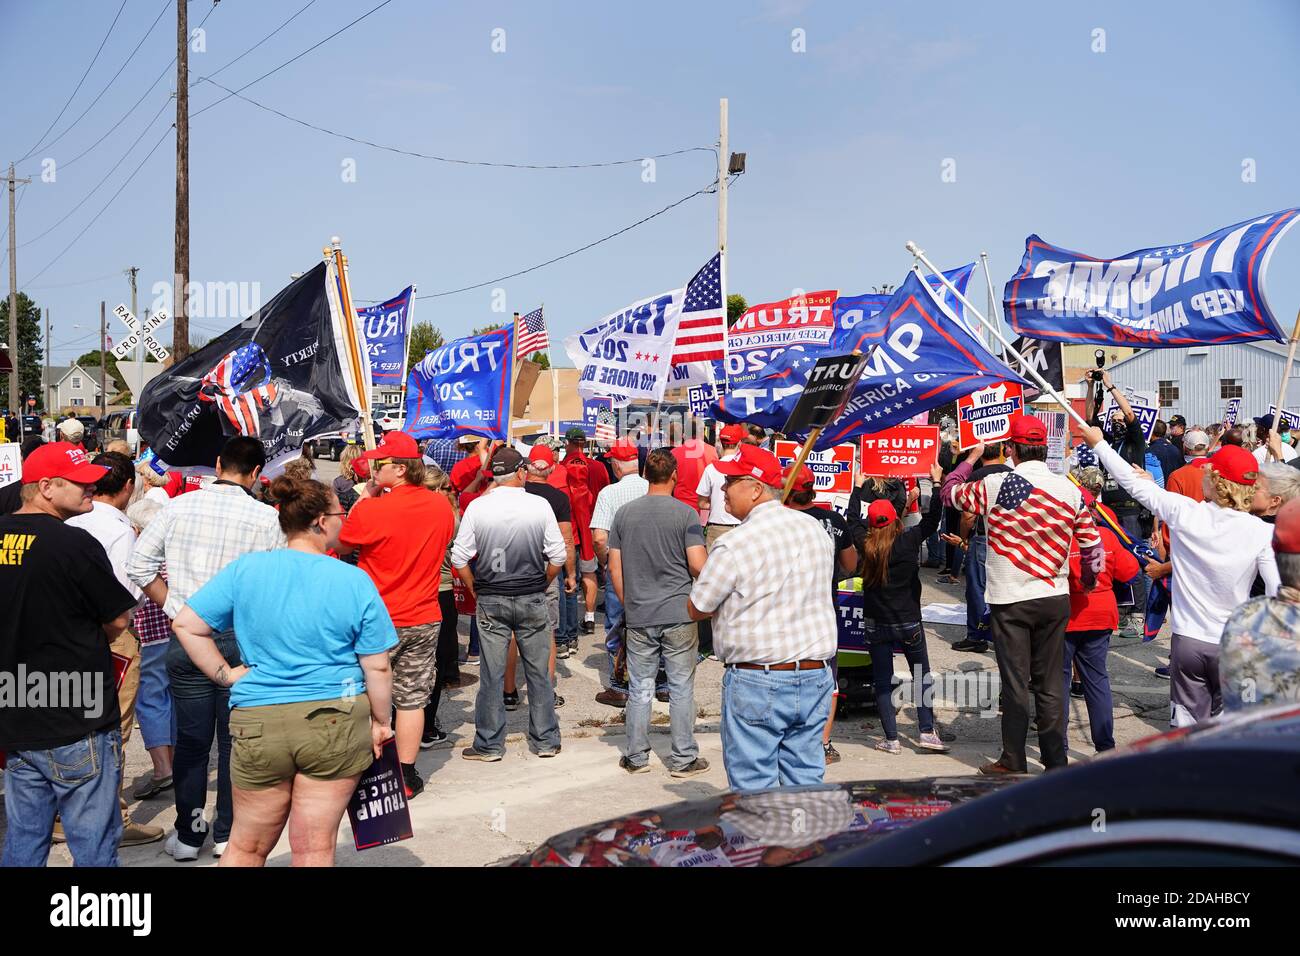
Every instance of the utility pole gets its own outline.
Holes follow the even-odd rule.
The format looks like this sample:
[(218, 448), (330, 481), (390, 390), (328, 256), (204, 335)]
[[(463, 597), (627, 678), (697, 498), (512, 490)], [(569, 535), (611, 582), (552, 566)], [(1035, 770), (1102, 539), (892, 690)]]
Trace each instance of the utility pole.
[(46, 414), (50, 415), (49, 401), (50, 381), (50, 320), (49, 311), (47, 307), (44, 311), (45, 325), (45, 365), (43, 379), (43, 393), (41, 397), (41, 405)]
[(173, 362), (180, 362), (189, 352), (189, 325), (187, 313), (187, 290), (189, 270), (189, 185), (188, 150), (188, 29), (186, 0), (177, 0), (176, 156), (175, 229), (174, 247), (173, 332)]
[[(141, 336), (135, 350), (135, 358), (138, 370), (137, 379), (132, 388), (133, 403), (138, 407), (140, 395), (143, 389), (144, 370), (143, 365), (143, 336)], [(137, 277), (140, 267), (128, 267), (127, 271), (131, 289), (131, 314), (138, 316), (137, 307)], [(124, 384), (133, 384), (124, 382)]]
[(8, 401), (10, 409), (21, 417), (22, 412), (19, 396), (19, 377), (20, 363), (18, 349), (17, 281), (16, 264), (16, 242), (15, 193), (17, 183), (31, 183), (30, 178), (16, 179), (14, 164), (10, 163), (7, 177), (8, 189), (9, 271), (9, 355), (12, 367), (9, 379), (9, 390)]
[(106, 314), (106, 303), (101, 299), (101, 329), (100, 398), (100, 417), (102, 421), (106, 414), (107, 397), (106, 390), (106, 355), (107, 351), (106, 342), (107, 335)]
[[(720, 98), (720, 127), (718, 181), (718, 247), (720, 255), (720, 279), (724, 334), (723, 339), (723, 386), (729, 373), (729, 331), (726, 276), (727, 272), (727, 179), (729, 172), (728, 129), (728, 98)], [(715, 398), (722, 387), (715, 383)]]

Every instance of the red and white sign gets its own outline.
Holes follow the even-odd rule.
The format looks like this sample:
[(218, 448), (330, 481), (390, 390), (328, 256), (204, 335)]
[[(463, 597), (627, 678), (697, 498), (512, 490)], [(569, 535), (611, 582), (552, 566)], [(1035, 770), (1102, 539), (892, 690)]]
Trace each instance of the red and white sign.
[(824, 346), (830, 342), (835, 326), (833, 307), (838, 293), (833, 289), (802, 294), (777, 302), (757, 304), (747, 309), (728, 330), (728, 383), (744, 384), (757, 379), (759, 371), (788, 347), (809, 345)]
[(940, 442), (939, 427), (931, 425), (902, 425), (861, 437), (860, 470), (864, 476), (891, 477), (909, 477), (928, 476), (931, 468), (937, 461)]
[[(813, 473), (816, 481), (815, 490), (819, 502), (829, 502), (836, 496), (848, 496), (852, 494), (854, 485), (855, 446), (851, 443), (845, 443), (826, 450), (810, 452), (805, 464)], [(784, 469), (797, 459), (801, 445), (798, 441), (776, 441), (775, 454)]]
[(1009, 435), (1012, 421), (1024, 413), (1023, 389), (1020, 384), (1003, 382), (972, 393), (957, 400), (959, 440), (961, 450), (969, 449), (977, 444), (1001, 441)]

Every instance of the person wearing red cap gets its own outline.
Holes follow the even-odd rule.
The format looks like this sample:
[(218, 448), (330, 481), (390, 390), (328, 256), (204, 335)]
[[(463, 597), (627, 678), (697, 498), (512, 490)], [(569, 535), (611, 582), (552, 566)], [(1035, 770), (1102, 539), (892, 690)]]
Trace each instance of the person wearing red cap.
[(397, 710), (396, 729), (397, 748), (408, 798), (418, 795), (425, 785), (415, 766), (425, 732), (425, 712), (436, 678), (436, 649), (442, 614), (439, 599), (441, 567), (455, 528), (455, 516), (446, 497), (424, 488), (425, 466), (417, 443), (406, 433), (391, 430), (377, 447), (358, 458), (371, 463), (372, 476), (339, 533), (339, 555), (359, 552), (357, 565), (371, 577), (398, 632), (399, 644), (390, 654), (392, 665), (393, 703)]
[(1202, 503), (1158, 487), (1146, 472), (1131, 467), (1107, 445), (1099, 428), (1085, 428), (1082, 436), (1117, 483), (1169, 527), (1172, 570), (1170, 624), (1173, 633), (1170, 658), (1171, 688), (1171, 724), (1180, 728), (1205, 720), (1221, 709), (1219, 646), (1230, 611), (1247, 600), (1256, 572), (1263, 578), (1267, 595), (1275, 594), (1279, 581), (1269, 525), (1249, 513), (1259, 466), (1253, 455), (1239, 446), (1224, 446), (1210, 458), (1203, 477), (1205, 499)]
[[(945, 741), (955, 738), (938, 727), (929, 701), (933, 693), (921, 608), (920, 551), (924, 542), (938, 527), (943, 514), (943, 502), (938, 494), (931, 496), (930, 506), (920, 523), (906, 530), (892, 502), (883, 498), (870, 502), (865, 520), (867, 532), (862, 542), (863, 615), (872, 662), (873, 683), (884, 738), (875, 749), (897, 755), (903, 751), (898, 736), (893, 685), (893, 647), (898, 643), (914, 676), (911, 685), (918, 717), (919, 747), (936, 752), (948, 752)], [(942, 468), (937, 464), (931, 467), (930, 479), (937, 485), (943, 480)]]
[[(120, 716), (110, 643), (124, 633), (137, 599), (119, 582), (103, 548), (86, 530), (66, 525), (67, 519), (90, 512), (96, 483), (109, 469), (91, 464), (82, 448), (60, 441), (36, 449), (23, 464), (20, 510), (0, 518), (0, 590), (6, 605), (0, 620), (0, 670), (10, 685), (0, 722), (0, 753), (6, 753), (5, 804), (7, 827), (2, 866), (40, 867), (47, 863), (56, 812), (61, 818), (68, 845), (77, 866), (116, 866), (123, 822), (118, 803), (122, 774)], [(26, 701), (29, 672), (67, 691)]]
[(715, 466), (725, 478), (726, 507), (742, 524), (716, 541), (686, 603), (691, 620), (713, 619), (715, 651), (727, 667), (723, 680), (722, 735), (724, 762), (730, 786), (736, 790), (820, 784), (824, 776), (823, 729), (829, 713), (833, 683), (828, 663), (837, 651), (837, 619), (831, 599), (836, 551), (828, 535), (806, 517), (781, 505), (782, 468), (772, 453), (747, 444), (732, 461), (720, 461)]
[(624, 504), (645, 496), (650, 484), (640, 475), (638, 446), (627, 438), (620, 438), (607, 451), (617, 480), (600, 491), (593, 510), (590, 525), (597, 557), (606, 574), (604, 621), (609, 672), (609, 684), (596, 698), (598, 702), (620, 707), (626, 704), (628, 688), (626, 668), (618, 664), (622, 656), (624, 627), (622, 603), (614, 589), (608, 582), (608, 537), (615, 516)]
[(1029, 725), (1029, 699), (1032, 685), (1042, 763), (1049, 771), (1067, 764), (1064, 729), (1065, 695), (1062, 673), (1066, 627), (1069, 619), (1069, 555), (1073, 546), (1080, 550), (1082, 582), (1090, 588), (1106, 559), (1092, 514), (1083, 503), (1078, 486), (1047, 468), (1046, 427), (1033, 414), (1014, 417), (1005, 446), (1013, 472), (988, 475), (979, 481), (967, 481), (983, 454), (983, 445), (976, 445), (944, 481), (940, 495), (944, 502), (963, 511), (985, 517), (988, 539), (986, 598), (991, 617), (991, 635), (995, 644), (1002, 692), (1002, 753), (998, 760), (980, 767), (980, 773), (992, 775), (1027, 772), (1026, 741)]
[(706, 545), (710, 550), (721, 536), (739, 525), (739, 521), (726, 510), (724, 493), (725, 477), (718, 469), (718, 462), (735, 460), (746, 434), (745, 427), (737, 422), (724, 426), (719, 432), (721, 452), (716, 461), (705, 467), (696, 486), (697, 507), (706, 523), (705, 529)]
[[(837, 572), (832, 582), (832, 603), (836, 600), (837, 589), (836, 584), (840, 577), (852, 574), (857, 565), (858, 552), (851, 538), (847, 522), (837, 511), (816, 505), (815, 476), (807, 465), (802, 465), (791, 487), (791, 492), (786, 502), (786, 506), (818, 521), (835, 546), (837, 558)], [(823, 747), (827, 764), (837, 762), (842, 758), (830, 741), (834, 721), (837, 701), (840, 695), (837, 688), (834, 692), (823, 738)], [(832, 679), (838, 689), (836, 658), (831, 658)], [(796, 463), (792, 462), (783, 472), (783, 482), (789, 480)]]
[(1278, 510), (1272, 532), (1272, 543), (1280, 584), (1274, 597), (1255, 597), (1233, 610), (1224, 626), (1219, 664), (1224, 709), (1230, 711), (1296, 701), (1300, 691), (1300, 499), (1292, 499)]

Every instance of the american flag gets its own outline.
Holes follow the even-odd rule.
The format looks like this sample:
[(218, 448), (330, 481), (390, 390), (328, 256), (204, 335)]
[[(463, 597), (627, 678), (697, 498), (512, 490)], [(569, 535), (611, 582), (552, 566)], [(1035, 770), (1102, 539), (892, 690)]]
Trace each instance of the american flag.
[(251, 341), (228, 353), (215, 368), (202, 379), (199, 395), (200, 400), (218, 404), (230, 423), (240, 435), (256, 436), (260, 434), (259, 408), (269, 409), (276, 397), (277, 391), (271, 379), (271, 365), (262, 347)]
[(987, 480), (961, 485), (954, 494), (954, 504), (963, 510), (986, 513), (989, 547), (1004, 557), (1020, 570), (1050, 584), (1068, 561), (1076, 526), (1079, 530), (1079, 547), (1088, 547), (1100, 540), (1088, 509), (1079, 512), (1015, 472), (1005, 475), (992, 506), (983, 509)]
[(594, 437), (597, 442), (614, 442), (616, 437), (615, 414), (612, 407), (602, 408), (597, 412)]
[(522, 360), (539, 351), (547, 351), (549, 347), (549, 340), (542, 309), (540, 308), (519, 318), (519, 326), (516, 332), (517, 341), (516, 360)]
[(672, 358), (672, 366), (724, 358), (726, 327), (726, 315), (722, 297), (721, 274), (721, 253), (717, 253), (701, 268), (687, 286), (678, 333)]

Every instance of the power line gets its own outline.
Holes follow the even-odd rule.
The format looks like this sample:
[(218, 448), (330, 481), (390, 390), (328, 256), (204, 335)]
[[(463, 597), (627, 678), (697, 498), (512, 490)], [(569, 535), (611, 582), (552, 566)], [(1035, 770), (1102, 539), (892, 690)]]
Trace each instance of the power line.
[(126, 0), (123, 1), (109, 28), (98, 47), (94, 56), (66, 102), (48, 128), (43, 132), (29, 152), (18, 160), (18, 163), (24, 161), (36, 152), (40, 147), (44, 139), (55, 126), (75, 97), (92, 69), (107, 41), (111, 35), (126, 5)]
[(54, 290), (79, 286), (100, 282), (116, 277), (120, 274), (120, 270), (105, 275), (66, 283), (40, 286), (27, 286), (20, 290), (24, 292)]
[(716, 153), (716, 147), (695, 146), (631, 159), (567, 164), (531, 164), (469, 160), (425, 153), (383, 144), (357, 137), (311, 123), (245, 96), (204, 76), (201, 80), (206, 80), (229, 94), (245, 102), (304, 127), (351, 142), (404, 156), (458, 165), (520, 169), (549, 170), (596, 168), (643, 163), (647, 159), (666, 158), (697, 151)]
[(158, 15), (132, 51), (110, 80), (76, 119), (57, 136), (53, 140), (43, 145), (47, 150), (61, 139), (83, 119), (114, 83), (141, 47), (170, 7), (170, 2), (167, 0), (164, 4)]
[[(257, 43), (209, 75), (214, 76), (224, 71), (273, 37), (291, 22), (313, 5), (318, 0), (310, 0), (307, 4), (293, 14), (278, 27)], [(191, 84), (191, 88), (200, 82), (209, 77), (200, 77)]]
[(218, 105), (238, 93), (265, 79), (296, 61), (352, 27), (389, 4), (393, 0), (383, 0), (379, 4), (360, 16), (310, 47), (265, 73), (224, 97), (204, 107), (198, 111), (190, 114), (191, 119)]

